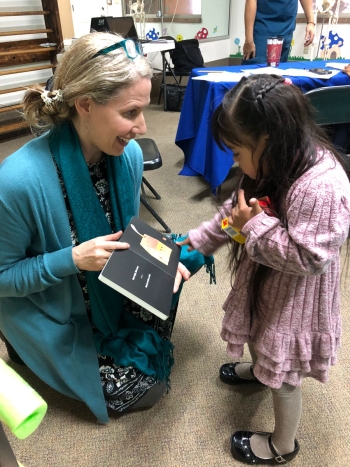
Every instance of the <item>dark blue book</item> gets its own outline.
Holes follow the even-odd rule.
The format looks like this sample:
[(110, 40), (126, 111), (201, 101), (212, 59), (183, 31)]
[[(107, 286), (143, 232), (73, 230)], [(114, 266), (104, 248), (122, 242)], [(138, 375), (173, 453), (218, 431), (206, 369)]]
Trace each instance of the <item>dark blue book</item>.
[(126, 250), (114, 250), (99, 276), (100, 280), (135, 302), (164, 320), (168, 318), (170, 313), (174, 285), (180, 254), (181, 248), (165, 235), (159, 232), (137, 217), (133, 217), (121, 237), (119, 241), (130, 243), (130, 248)]

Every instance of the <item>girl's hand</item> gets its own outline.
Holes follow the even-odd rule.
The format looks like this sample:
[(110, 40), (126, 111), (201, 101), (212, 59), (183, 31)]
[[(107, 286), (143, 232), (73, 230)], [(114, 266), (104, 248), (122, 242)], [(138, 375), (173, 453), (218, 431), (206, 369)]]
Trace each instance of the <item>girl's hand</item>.
[(82, 243), (72, 249), (73, 261), (79, 270), (94, 271), (101, 271), (109, 258), (113, 250), (122, 249), (127, 249), (131, 246), (128, 243), (116, 241), (122, 236), (122, 231), (112, 234), (95, 238), (91, 240)]
[(184, 245), (188, 245), (188, 251), (190, 251), (194, 250), (194, 249), (193, 245), (192, 245), (190, 240), (188, 236), (187, 238), (180, 242), (176, 242), (177, 245), (182, 246)]
[(231, 216), (228, 219), (229, 224), (241, 230), (247, 222), (255, 216), (263, 211), (258, 202), (257, 198), (251, 198), (249, 201), (250, 206), (247, 205), (245, 199), (244, 192), (241, 188), (238, 193), (238, 202), (231, 212)]
[(182, 281), (182, 279), (183, 279), (187, 281), (190, 277), (191, 274), (190, 273), (186, 267), (180, 262), (179, 262), (177, 270), (177, 274), (176, 274), (174, 286), (173, 293), (176, 293), (177, 292)]

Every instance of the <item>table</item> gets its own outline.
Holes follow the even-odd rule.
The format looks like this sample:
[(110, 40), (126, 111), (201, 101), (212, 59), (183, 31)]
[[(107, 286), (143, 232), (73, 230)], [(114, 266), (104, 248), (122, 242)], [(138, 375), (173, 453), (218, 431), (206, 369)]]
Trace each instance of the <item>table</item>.
[[(210, 126), (213, 112), (220, 103), (226, 91), (232, 88), (237, 83), (231, 82), (214, 82), (190, 79), (196, 76), (203, 75), (203, 69), (194, 69), (188, 82), (177, 131), (175, 143), (184, 151), (184, 165), (179, 175), (196, 176), (201, 175), (210, 185), (213, 192), (220, 186), (227, 176), (233, 164), (232, 151), (228, 150), (224, 151), (219, 148), (213, 138)], [(322, 80), (315, 74), (315, 78), (299, 77), (290, 77), (293, 83), (300, 87), (302, 91), (306, 92), (319, 87), (345, 85), (350, 85), (350, 79), (345, 73), (341, 72), (327, 80)], [(316, 67), (321, 68), (333, 60), (323, 61), (287, 62), (280, 64), (278, 68), (285, 69), (290, 68), (307, 69)], [(238, 72), (244, 69), (254, 69), (265, 65), (259, 65), (206, 68), (207, 72), (211, 70)], [(337, 62), (347, 64), (350, 60), (337, 60)]]
[(175, 48), (175, 41), (173, 40), (168, 40), (167, 42), (155, 41), (151, 41), (147, 43), (142, 43), (142, 45), (143, 53), (146, 55), (150, 53), (166, 51)]

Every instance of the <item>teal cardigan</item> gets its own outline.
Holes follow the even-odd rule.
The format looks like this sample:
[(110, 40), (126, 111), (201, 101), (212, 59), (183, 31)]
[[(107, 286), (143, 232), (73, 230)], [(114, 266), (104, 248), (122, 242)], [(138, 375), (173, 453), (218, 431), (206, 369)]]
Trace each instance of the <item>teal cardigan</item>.
[[(0, 167), (0, 329), (29, 368), (40, 378), (56, 390), (68, 396), (85, 402), (101, 423), (109, 422), (100, 380), (97, 355), (93, 340), (91, 324), (88, 319), (80, 286), (76, 275), (78, 271), (72, 259), (72, 244), (68, 216), (57, 173), (48, 145), (48, 134), (31, 141), (5, 160)], [(123, 155), (129, 165), (133, 178), (135, 209), (134, 215), (138, 215), (143, 165), (142, 151), (136, 141), (130, 141)]]

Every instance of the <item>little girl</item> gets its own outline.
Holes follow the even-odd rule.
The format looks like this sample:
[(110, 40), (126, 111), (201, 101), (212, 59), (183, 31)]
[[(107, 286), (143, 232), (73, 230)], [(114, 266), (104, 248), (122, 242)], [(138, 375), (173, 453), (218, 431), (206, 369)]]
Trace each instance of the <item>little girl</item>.
[[(292, 460), (300, 451), (296, 436), (301, 414), (301, 383), (306, 376), (324, 383), (328, 380), (330, 366), (335, 364), (341, 333), (340, 303), (340, 248), (348, 237), (350, 218), (350, 185), (340, 159), (320, 128), (313, 122), (307, 97), (287, 79), (269, 75), (255, 75), (243, 79), (227, 93), (214, 114), (212, 126), (215, 139), (220, 147), (224, 144), (234, 152), (234, 158), (243, 171), (236, 191), (213, 218), (194, 230), (190, 230), (188, 238), (181, 243), (209, 255), (228, 241), (231, 250), (230, 264), (234, 281), (231, 291), (223, 306), (225, 314), (221, 336), (227, 343), (227, 352), (232, 358), (242, 357), (244, 344), (248, 343), (253, 363), (232, 363), (223, 365), (220, 370), (220, 378), (228, 384), (257, 383), (271, 387), (275, 420), (274, 433), (240, 431), (233, 433), (231, 441), (231, 452), (234, 457), (246, 463), (278, 465)], [(233, 241), (222, 229), (222, 220), (227, 217), (229, 224), (242, 231), (244, 244)], [(264, 211), (258, 202), (262, 198), (270, 202), (270, 208)]]

